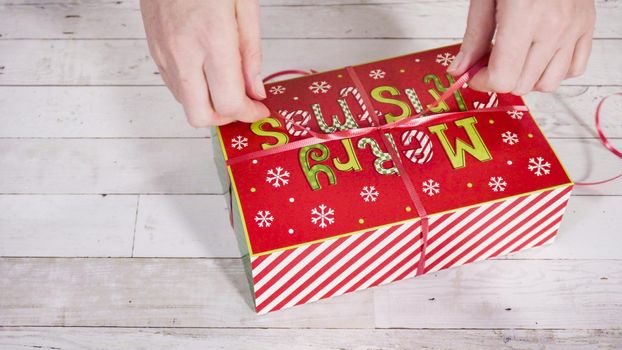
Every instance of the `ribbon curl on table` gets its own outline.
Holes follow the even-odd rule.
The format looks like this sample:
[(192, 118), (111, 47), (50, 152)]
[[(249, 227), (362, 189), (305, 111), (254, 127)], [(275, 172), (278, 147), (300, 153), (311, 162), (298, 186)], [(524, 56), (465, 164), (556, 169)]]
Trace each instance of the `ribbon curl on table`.
[[(261, 157), (297, 149), (311, 145), (361, 136), (375, 132), (379, 132), (384, 145), (400, 175), (409, 196), (421, 221), (421, 236), (420, 257), (417, 269), (416, 276), (425, 273), (426, 250), (429, 231), (429, 222), (427, 212), (407, 172), (398, 152), (384, 132), (398, 129), (411, 128), (437, 122), (445, 122), (454, 120), (467, 115), (515, 110), (520, 111), (529, 111), (525, 105), (512, 105), (463, 111), (439, 113), (427, 116), (431, 108), (445, 101), (457, 90), (469, 81), (478, 71), (486, 66), (488, 58), (486, 55), (462, 75), (439, 97), (437, 101), (429, 105), (420, 113), (406, 117), (396, 122), (382, 125), (375, 113), (370, 113), (372, 121), (371, 126), (355, 129), (344, 130), (328, 134), (316, 132), (307, 127), (292, 123), (292, 127), (298, 130), (307, 132), (311, 137), (267, 149), (252, 152), (227, 160), (225, 164), (230, 165)], [(353, 67), (349, 66), (345, 69), (357, 89), (360, 93), (367, 110), (376, 111), (366, 89), (360, 80)], [(597, 132), (604, 146), (617, 156), (622, 158), (622, 153), (611, 145), (600, 128), (599, 111), (604, 101), (608, 96), (601, 101), (597, 107), (595, 119)], [(272, 74), (264, 78), (264, 83), (277, 77), (285, 75), (307, 75), (316, 73), (316, 71), (287, 70)], [(612, 181), (622, 176), (620, 175), (602, 181), (586, 183), (575, 183), (579, 185), (593, 185)], [(230, 210), (230, 219), (233, 226), (233, 216)], [(276, 114), (272, 117), (283, 119)]]
[[(600, 120), (600, 111), (605, 101), (609, 98), (617, 95), (622, 97), (622, 92), (618, 92), (607, 96), (601, 99), (597, 106), (595, 113), (594, 118), (595, 127), (602, 145), (606, 148), (612, 153), (618, 157), (622, 159), (622, 152), (614, 147), (609, 141), (607, 137), (601, 127)], [(617, 175), (603, 180), (591, 182), (575, 182), (576, 185), (583, 186), (597, 185), (607, 183), (622, 177), (622, 173)]]

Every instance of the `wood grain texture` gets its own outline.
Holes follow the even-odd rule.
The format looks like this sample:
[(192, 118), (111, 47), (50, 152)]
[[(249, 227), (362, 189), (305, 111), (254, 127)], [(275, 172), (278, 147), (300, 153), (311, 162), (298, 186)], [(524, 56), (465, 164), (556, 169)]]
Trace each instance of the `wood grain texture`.
[(18, 325), (47, 326), (94, 326), (157, 327), (204, 327), (351, 328), (373, 328), (374, 316), (372, 290), (354, 294), (346, 298), (334, 298), (283, 313), (274, 313), (258, 317), (252, 307), (251, 294), (242, 264), (240, 259), (175, 259), (59, 258), (0, 258), (0, 326)]
[(622, 346), (622, 331), (602, 329), (576, 330), (550, 330), (528, 329), (504, 330), (429, 330), (425, 329), (411, 330), (400, 329), (388, 330), (358, 330), (354, 329), (340, 330), (316, 329), (183, 329), (157, 328), (141, 329), (113, 328), (49, 328), (22, 327), (18, 328), (0, 328), (0, 345), (5, 350), (22, 350), (26, 348), (60, 349), (67, 350), (92, 349), (111, 349), (124, 350), (147, 348), (151, 350), (205, 350), (249, 348), (260, 350), (307, 350), (311, 349), (328, 350), (360, 350), (381, 349), (385, 350), (416, 349), (443, 350), (448, 349), (479, 350), (486, 348), (505, 350), (547, 349), (552, 350), (614, 349)]
[[(376, 1), (371, 2), (349, 1), (343, 4), (333, 0), (331, 7), (326, 1), (302, 2), (288, 2), (264, 1), (261, 11), (262, 34), (264, 38), (452, 38), (461, 38), (464, 32), (469, 2), (461, 0), (445, 1), (420, 1), (416, 2), (394, 1), (389, 5)], [(56, 39), (95, 38), (145, 38), (144, 30), (141, 22), (138, 1), (105, 2), (55, 3), (41, 1), (37, 5), (5, 4), (0, 10), (5, 13), (5, 20), (0, 23), (0, 32), (4, 38), (52, 38)], [(596, 38), (618, 38), (622, 36), (622, 27), (616, 24), (622, 14), (621, 1), (597, 1), (598, 20), (595, 32)]]
[[(0, 138), (43, 138), (66, 137), (86, 138), (195, 137), (210, 137), (207, 129), (195, 129), (187, 125), (182, 109), (164, 86), (118, 86), (52, 87), (30, 86), (12, 87), (0, 87)], [(527, 95), (525, 99), (538, 123), (549, 138), (596, 137), (593, 116), (597, 103), (605, 96), (621, 90), (619, 86), (608, 87), (598, 86), (564, 86), (556, 94), (532, 93)], [(616, 111), (622, 110), (622, 98), (608, 100), (603, 109), (603, 130), (611, 137), (622, 137), (622, 120), (616, 117)]]
[(209, 129), (194, 129), (186, 123), (183, 110), (166, 88), (162, 86), (120, 87), (116, 86), (98, 87), (93, 86), (83, 87), (0, 87), (0, 116), (0, 137), (8, 138), (31, 137), (83, 137), (96, 138), (100, 137), (113, 138), (142, 137), (209, 137)]
[(240, 257), (240, 253), (234, 233), (229, 222), (228, 204), (223, 195), (210, 195), (184, 196), (174, 195), (164, 196), (141, 196), (140, 207), (136, 227), (134, 257)]
[[(33, 194), (221, 194), (222, 192), (216, 173), (210, 139), (0, 139), (0, 148), (6, 152), (0, 152), (0, 193)], [(620, 173), (619, 160), (595, 139), (551, 139), (551, 143), (572, 178), (578, 181), (602, 179)], [(574, 194), (594, 194), (622, 195), (622, 187), (615, 182), (598, 186), (577, 188)], [(622, 147), (622, 139), (616, 139), (611, 142), (616, 147)]]
[(7, 151), (0, 153), (0, 193), (113, 194), (178, 193), (221, 193), (213, 158), (211, 142), (206, 139), (0, 139), (0, 149)]
[[(74, 256), (97, 257), (130, 257), (134, 246), (133, 257), (181, 257), (236, 258), (240, 256), (234, 235), (229, 224), (224, 195), (156, 195), (140, 196), (134, 240), (132, 240), (137, 201), (135, 196), (123, 196), (110, 195), (104, 198), (98, 195), (89, 196), (23, 195), (17, 196), (5, 195), (0, 197), (0, 243), (0, 256), (70, 257)], [(576, 196), (571, 199), (557, 239), (553, 244), (537, 249), (525, 251), (500, 259), (622, 259), (622, 252), (619, 248), (619, 234), (615, 228), (622, 227), (622, 216), (616, 214), (619, 197), (591, 196)], [(586, 241), (587, 233), (595, 239)], [(600, 217), (596, 223), (590, 221), (594, 217)]]
[(622, 325), (622, 293), (622, 260), (603, 261), (583, 260), (498, 260), (493, 262), (486, 261), (398, 282), (375, 289), (376, 326), (382, 328), (414, 328), (463, 327), (467, 323), (469, 328), (552, 328), (577, 329), (593, 327), (619, 329)]
[[(62, 349), (414, 349), (622, 349), (622, 253), (620, 241), (622, 187), (618, 181), (603, 186), (576, 188), (556, 241), (552, 245), (259, 317), (252, 310), (251, 296), (215, 174), (208, 131), (188, 128), (181, 109), (167, 91), (149, 56), (136, 0), (22, 0), (0, 0), (0, 257), (0, 349), (35, 348)], [(290, 67), (323, 70), (451, 44), (461, 39), (465, 24), (467, 0), (261, 0), (265, 74)], [(588, 71), (582, 77), (568, 80), (557, 94), (531, 94), (525, 99), (574, 180), (594, 180), (619, 173), (622, 165), (598, 143), (593, 128), (593, 112), (598, 100), (622, 87), (622, 0), (597, 0), (596, 39)], [(613, 99), (605, 105), (605, 131), (622, 147), (621, 99)]]
[[(149, 57), (146, 40), (0, 40), (0, 65), (4, 66), (3, 72), (0, 76), (0, 85), (163, 85), (160, 76), (156, 74), (156, 67)], [(311, 39), (300, 40), (290, 39), (265, 39), (263, 43), (264, 62), (263, 71), (267, 73), (293, 68), (324, 70), (391, 57), (455, 43), (455, 39)], [(610, 57), (622, 57), (622, 47), (619, 40), (611, 39), (594, 40), (592, 55), (585, 75), (564, 81), (565, 85), (622, 85), (622, 61)]]
[(137, 201), (136, 196), (42, 196), (0, 195), (0, 256), (131, 256)]
[(374, 326), (382, 328), (574, 328), (592, 328), (619, 329), (621, 325), (622, 297), (622, 261), (566, 260), (503, 260), (482, 262), (397, 283), (258, 317), (250, 306), (250, 295), (240, 259), (159, 259), (1, 258), (0, 266), (0, 326), (43, 326), (192, 327), (366, 328)]

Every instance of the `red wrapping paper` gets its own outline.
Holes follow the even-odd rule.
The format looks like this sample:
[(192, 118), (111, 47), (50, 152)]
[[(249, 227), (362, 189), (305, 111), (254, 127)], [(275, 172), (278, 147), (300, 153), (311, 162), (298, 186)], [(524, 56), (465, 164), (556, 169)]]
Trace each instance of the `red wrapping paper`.
[[(437, 122), (414, 128), (388, 131), (402, 159), (406, 174), (397, 174), (392, 159), (377, 160), (387, 150), (378, 131), (349, 139), (329, 141), (305, 150), (295, 149), (230, 164), (228, 171), (248, 252), (251, 257), (268, 255), (415, 220), (420, 217), (404, 186), (404, 175), (410, 178), (429, 216), (456, 211), (572, 185), (563, 167), (529, 112), (514, 110), (471, 114), (467, 111), (499, 106), (524, 105), (520, 97), (477, 92), (465, 86), (447, 100), (432, 108), (434, 112), (465, 111), (464, 115), (449, 121)], [(370, 113), (375, 113), (383, 124), (416, 114), (427, 105), (432, 106), (454, 80), (445, 70), (460, 47), (456, 45), (354, 66), (365, 91), (354, 91), (355, 85), (344, 68), (265, 85), (269, 95), (265, 102), (274, 116), (252, 124), (235, 123), (217, 128), (223, 159), (233, 159), (247, 154), (309, 137), (290, 124), (296, 123), (319, 132), (335, 131), (334, 117), (343, 128), (371, 126)], [(370, 95), (373, 106), (362, 106), (361, 94)], [(321, 119), (326, 124), (322, 130)]]

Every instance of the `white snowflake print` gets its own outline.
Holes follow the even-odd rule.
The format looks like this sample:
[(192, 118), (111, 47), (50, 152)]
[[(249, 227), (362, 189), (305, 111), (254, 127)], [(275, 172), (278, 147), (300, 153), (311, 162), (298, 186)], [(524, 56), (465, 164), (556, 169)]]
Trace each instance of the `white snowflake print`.
[(279, 166), (274, 169), (268, 169), (267, 174), (266, 181), (274, 187), (279, 187), (283, 185), (288, 185), (290, 173)]
[(503, 192), (507, 186), (507, 182), (501, 177), (491, 177), (489, 182), (488, 185), (494, 192)]
[(318, 82), (316, 81), (311, 84), (308, 88), (315, 94), (322, 93), (327, 93), (331, 86), (325, 81)]
[(334, 214), (334, 209), (330, 208), (323, 204), (320, 204), (317, 208), (313, 208), (311, 211), (312, 219), (311, 217), (311, 222), (317, 225), (321, 228), (325, 228), (329, 225), (335, 223)]
[(262, 228), (265, 227), (270, 227), (273, 221), (274, 221), (274, 217), (271, 215), (270, 211), (263, 211), (259, 210), (254, 218), (254, 221), (259, 225), (257, 226)]
[(503, 142), (509, 144), (509, 145), (513, 145), (519, 142), (517, 134), (513, 133), (509, 131), (507, 131), (501, 134), (501, 135)]
[(528, 170), (532, 171), (536, 176), (549, 175), (550, 171), (551, 164), (543, 159), (542, 157), (537, 157), (535, 158), (536, 159), (532, 158), (529, 159)]
[(248, 140), (247, 138), (240, 135), (237, 136), (231, 139), (231, 147), (236, 149), (240, 150), (248, 146)]
[(455, 56), (449, 53), (446, 53), (442, 54), (438, 54), (436, 58), (436, 62), (446, 67), (449, 66), (452, 62), (454, 60)]
[(507, 113), (512, 119), (516, 119), (518, 120), (522, 119), (523, 115), (523, 113), (522, 111), (514, 110), (510, 110), (512, 111), (507, 111)]
[(281, 85), (276, 85), (278, 86), (272, 86), (268, 91), (274, 95), (283, 94), (286, 90), (286, 88)]
[(440, 193), (440, 184), (437, 182), (431, 179), (427, 180), (422, 183), (423, 187), (422, 186), (422, 191), (430, 196), (433, 196), (439, 193)]
[(364, 186), (361, 191), (360, 195), (366, 203), (367, 202), (372, 202), (376, 201), (379, 195), (379, 193), (375, 187), (376, 186)]
[(385, 77), (386, 73), (380, 69), (370, 70), (369, 76), (375, 80), (381, 79)]

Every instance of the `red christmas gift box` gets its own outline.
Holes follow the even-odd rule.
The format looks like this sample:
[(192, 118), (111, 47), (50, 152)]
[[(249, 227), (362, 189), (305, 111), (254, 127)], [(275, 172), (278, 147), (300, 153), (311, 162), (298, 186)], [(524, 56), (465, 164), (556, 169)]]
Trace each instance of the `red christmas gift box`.
[[(465, 85), (453, 92), (448, 88), (459, 85), (444, 71), (460, 48), (456, 45), (268, 84), (266, 104), (274, 115), (251, 124), (235, 123), (217, 128), (215, 142), (223, 183), (230, 191), (232, 217), (254, 295), (257, 313), (264, 313), (514, 252), (549, 243), (555, 238), (573, 185), (557, 157), (519, 97), (476, 92)], [(411, 118), (422, 111), (434, 117)], [(393, 127), (406, 121), (410, 124)]]

